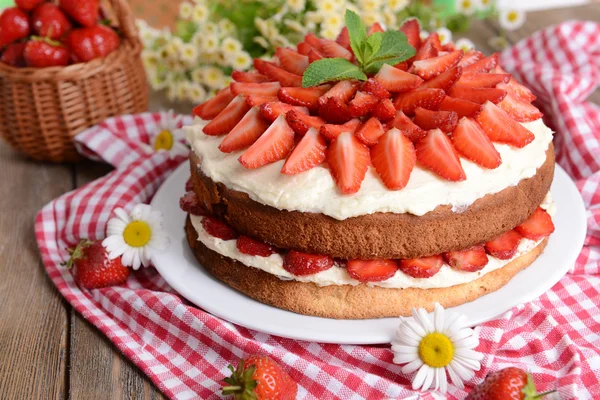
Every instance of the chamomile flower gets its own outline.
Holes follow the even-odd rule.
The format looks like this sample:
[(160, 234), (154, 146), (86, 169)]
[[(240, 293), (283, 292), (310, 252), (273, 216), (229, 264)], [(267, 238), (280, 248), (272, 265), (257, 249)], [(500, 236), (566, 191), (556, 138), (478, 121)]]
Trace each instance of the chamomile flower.
[(192, 21), (197, 24), (201, 24), (206, 21), (209, 15), (209, 11), (207, 7), (207, 6), (199, 4), (194, 6), (192, 11), (191, 18)]
[(383, 16), (383, 20), (386, 26), (389, 27), (393, 27), (397, 26), (398, 19), (396, 14), (392, 12), (384, 12)]
[(499, 22), (502, 28), (509, 30), (515, 30), (520, 28), (524, 24), (525, 20), (525, 14), (523, 11), (514, 9), (506, 9), (504, 10), (500, 10), (499, 17)]
[(470, 40), (466, 38), (459, 38), (455, 43), (455, 47), (460, 50), (463, 50), (465, 53), (475, 47), (474, 43)]
[(180, 4), (179, 9), (179, 15), (181, 19), (186, 20), (190, 20), (192, 17), (193, 10), (194, 6), (189, 2), (185, 1)]
[(220, 26), (212, 22), (207, 22), (201, 27), (201, 31), (203, 35), (212, 35), (219, 36), (220, 32)]
[(490, 8), (493, 2), (493, 0), (475, 0), (477, 9), (482, 10), (486, 10)]
[(193, 44), (189, 43), (184, 43), (180, 49), (180, 58), (186, 65), (193, 66), (196, 62), (198, 58), (198, 50)]
[(206, 98), (207, 92), (206, 94), (206, 89), (201, 84), (193, 82), (189, 82), (187, 85), (188, 98), (194, 102), (195, 103), (202, 103)]
[(213, 34), (214, 35), (204, 35), (201, 42), (201, 46), (200, 47), (202, 52), (205, 53), (209, 54), (216, 53), (218, 50), (219, 45), (219, 41), (217, 36)]
[(435, 31), (438, 33), (441, 45), (444, 45), (448, 43), (452, 40), (452, 33), (449, 29), (445, 27), (440, 28)]
[(238, 40), (230, 37), (227, 37), (222, 41), (221, 46), (221, 50), (224, 54), (226, 57), (233, 56), (240, 52), (241, 51), (243, 47), (242, 43)]
[(410, 1), (411, 0), (386, 0), (387, 7), (393, 12), (396, 13), (403, 10), (409, 5)]
[(333, 14), (328, 14), (323, 17), (323, 22), (322, 20), (323, 27), (324, 29), (341, 30), (342, 26), (344, 22), (342, 15), (335, 13), (331, 13)]
[(381, 5), (381, 1), (379, 0), (361, 0), (359, 3), (364, 13), (365, 12), (371, 12), (378, 11)]
[(338, 11), (339, 7), (334, 0), (323, 0), (316, 3), (317, 7), (320, 12), (329, 14)]
[(293, 12), (298, 13), (305, 9), (306, 4), (306, 0), (286, 0), (287, 5)]
[(163, 216), (161, 212), (152, 210), (151, 206), (144, 204), (137, 204), (129, 214), (121, 208), (116, 208), (114, 212), (116, 216), (108, 221), (107, 230), (107, 236), (101, 244), (107, 249), (109, 259), (121, 258), (123, 265), (132, 267), (136, 270), (142, 266), (146, 267), (150, 265), (153, 257), (156, 252), (167, 249), (169, 243), (169, 239), (162, 225)]
[(467, 15), (471, 15), (476, 11), (477, 7), (476, 0), (456, 0), (456, 9), (459, 13)]
[(302, 33), (302, 34), (306, 33), (306, 29), (303, 25), (298, 22), (294, 20), (288, 19), (287, 19), (283, 21), (284, 25), (294, 32)]
[(362, 14), (362, 19), (365, 25), (369, 26), (381, 21), (382, 17), (380, 13), (376, 11), (371, 11), (373, 12), (366, 12)]
[(262, 47), (266, 49), (268, 49), (270, 46), (268, 42), (264, 38), (260, 36), (257, 36), (253, 38), (253, 41), (258, 44)]
[(229, 35), (235, 32), (236, 28), (234, 24), (229, 19), (223, 18), (225, 19), (220, 20), (218, 24), (218, 27), (222, 34), (227, 35)]
[(252, 64), (252, 59), (248, 53), (244, 51), (241, 51), (231, 57), (229, 61), (231, 65), (231, 67), (237, 70), (245, 70), (249, 68)]
[(222, 71), (216, 67), (209, 66), (202, 68), (203, 83), (210, 88), (216, 89), (220, 89), (223, 85), (224, 75)]
[(480, 362), (484, 355), (474, 350), (479, 345), (478, 331), (472, 329), (465, 326), (465, 316), (454, 313), (445, 316), (443, 307), (436, 302), (433, 316), (428, 315), (424, 308), (412, 309), (412, 318), (402, 318), (401, 323), (392, 342), (392, 350), (394, 354), (394, 363), (405, 364), (402, 368), (402, 374), (411, 374), (417, 371), (413, 378), (412, 387), (415, 391), (419, 389), (425, 391), (431, 388), (446, 394), (448, 382), (446, 374), (457, 388), (464, 388), (464, 382), (473, 378), (474, 372), (480, 369)]
[[(180, 126), (181, 124), (182, 116), (176, 114), (171, 110), (166, 113), (162, 113), (155, 136), (150, 140), (154, 151), (169, 151), (172, 158), (180, 156), (187, 156), (189, 153), (189, 149), (183, 143), (184, 136)], [(179, 90), (184, 87), (187, 92), (189, 83), (184, 84), (179, 84)], [(180, 97), (178, 93), (176, 97)]]

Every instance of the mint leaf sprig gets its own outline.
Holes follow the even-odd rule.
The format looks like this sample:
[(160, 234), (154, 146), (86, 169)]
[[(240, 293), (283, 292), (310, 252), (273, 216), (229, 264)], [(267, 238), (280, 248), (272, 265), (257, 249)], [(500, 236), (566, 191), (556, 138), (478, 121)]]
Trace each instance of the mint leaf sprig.
[(346, 10), (345, 17), (345, 22), (349, 32), (350, 44), (355, 56), (356, 64), (344, 58), (325, 58), (311, 63), (303, 74), (302, 87), (316, 86), (324, 83), (349, 79), (367, 80), (367, 75), (376, 74), (384, 64), (395, 65), (414, 56), (416, 51), (408, 42), (406, 35), (399, 31), (376, 32), (368, 36), (366, 28), (359, 16), (351, 10)]

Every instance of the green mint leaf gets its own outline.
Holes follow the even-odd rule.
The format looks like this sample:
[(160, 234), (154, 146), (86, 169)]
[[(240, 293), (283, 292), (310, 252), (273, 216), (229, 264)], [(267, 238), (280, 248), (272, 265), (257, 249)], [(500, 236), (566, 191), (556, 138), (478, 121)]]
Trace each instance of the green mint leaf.
[(381, 47), (383, 36), (383, 32), (376, 32), (367, 37), (364, 46), (364, 63), (368, 63), (371, 58), (374, 55), (378, 53)]
[(363, 70), (367, 73), (375, 73), (380, 69), (383, 64), (387, 64), (394, 65), (400, 62), (407, 60), (415, 55), (415, 50), (408, 42), (405, 34), (399, 31), (387, 31), (383, 33), (380, 47), (377, 53), (371, 56), (363, 65)]
[(363, 23), (360, 17), (354, 12), (350, 10), (346, 10), (345, 17), (345, 23), (349, 34), (351, 47), (359, 63), (363, 64), (364, 59), (363, 56), (363, 50), (362, 46), (367, 36), (366, 28)]
[(350, 79), (367, 80), (367, 77), (358, 66), (343, 58), (325, 58), (311, 63), (303, 74), (302, 85), (305, 88), (319, 85), (326, 82)]

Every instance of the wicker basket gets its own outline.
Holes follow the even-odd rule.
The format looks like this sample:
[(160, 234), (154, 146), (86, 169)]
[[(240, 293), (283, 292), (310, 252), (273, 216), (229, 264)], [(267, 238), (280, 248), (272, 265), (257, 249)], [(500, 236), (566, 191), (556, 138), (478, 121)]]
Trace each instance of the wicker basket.
[(33, 159), (56, 162), (73, 162), (80, 158), (74, 146), (73, 137), (82, 131), (101, 122), (107, 118), (117, 115), (144, 112), (148, 107), (148, 89), (145, 72), (140, 57), (142, 47), (138, 37), (133, 15), (126, 0), (109, 0), (107, 11), (113, 15), (122, 33), (121, 44), (118, 50), (101, 59), (65, 67), (54, 67), (41, 69), (29, 68), (14, 68), (0, 63), (0, 133), (12, 146)]

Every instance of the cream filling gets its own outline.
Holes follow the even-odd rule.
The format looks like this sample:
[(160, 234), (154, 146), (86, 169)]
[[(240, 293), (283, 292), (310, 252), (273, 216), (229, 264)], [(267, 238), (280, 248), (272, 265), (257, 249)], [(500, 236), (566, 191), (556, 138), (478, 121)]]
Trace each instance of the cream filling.
[(546, 160), (546, 152), (552, 140), (552, 131), (540, 120), (522, 124), (535, 134), (535, 139), (522, 149), (500, 144), (494, 144), (502, 157), (502, 164), (494, 170), (485, 169), (461, 157), (461, 162), (467, 177), (464, 182), (449, 182), (418, 166), (413, 171), (407, 186), (399, 191), (388, 190), (383, 184), (374, 169), (370, 167), (359, 191), (352, 195), (344, 195), (339, 192), (325, 164), (300, 174), (289, 176), (280, 173), (284, 160), (273, 163), (254, 170), (245, 169), (237, 160), (244, 151), (229, 154), (221, 152), (218, 147), (223, 137), (206, 136), (202, 131), (207, 122), (197, 118), (192, 125), (184, 128), (193, 151), (201, 160), (200, 167), (204, 174), (216, 182), (220, 182), (229, 188), (246, 193), (255, 201), (282, 210), (321, 213), (339, 220), (378, 212), (391, 213), (409, 213), (420, 216), (442, 205), (452, 205), (454, 212), (461, 212), (478, 199), (488, 194), (499, 192), (507, 187), (517, 185), (522, 179), (531, 178)]
[[(242, 253), (237, 249), (236, 240), (230, 240), (226, 241), (209, 235), (202, 226), (202, 217), (196, 216), (191, 216), (192, 223), (198, 235), (198, 240), (211, 250), (221, 255), (240, 262), (247, 266), (256, 268), (276, 276), (283, 280), (294, 280), (304, 282), (311, 282), (320, 286), (339, 285), (356, 285), (360, 282), (350, 277), (345, 268), (336, 265), (328, 270), (307, 276), (296, 276), (283, 269), (283, 257), (279, 254), (274, 254), (268, 257), (253, 256)], [(482, 270), (475, 272), (467, 272), (455, 270), (445, 263), (437, 274), (429, 278), (414, 278), (398, 270), (394, 276), (382, 282), (367, 283), (371, 286), (378, 286), (388, 288), (420, 288), (424, 289), (448, 287), (470, 282), (504, 266), (516, 258), (529, 252), (537, 246), (541, 241), (535, 241), (523, 238), (514, 257), (508, 260), (501, 260), (488, 255), (489, 262)], [(541, 205), (551, 216), (555, 216), (556, 208), (549, 192)]]

